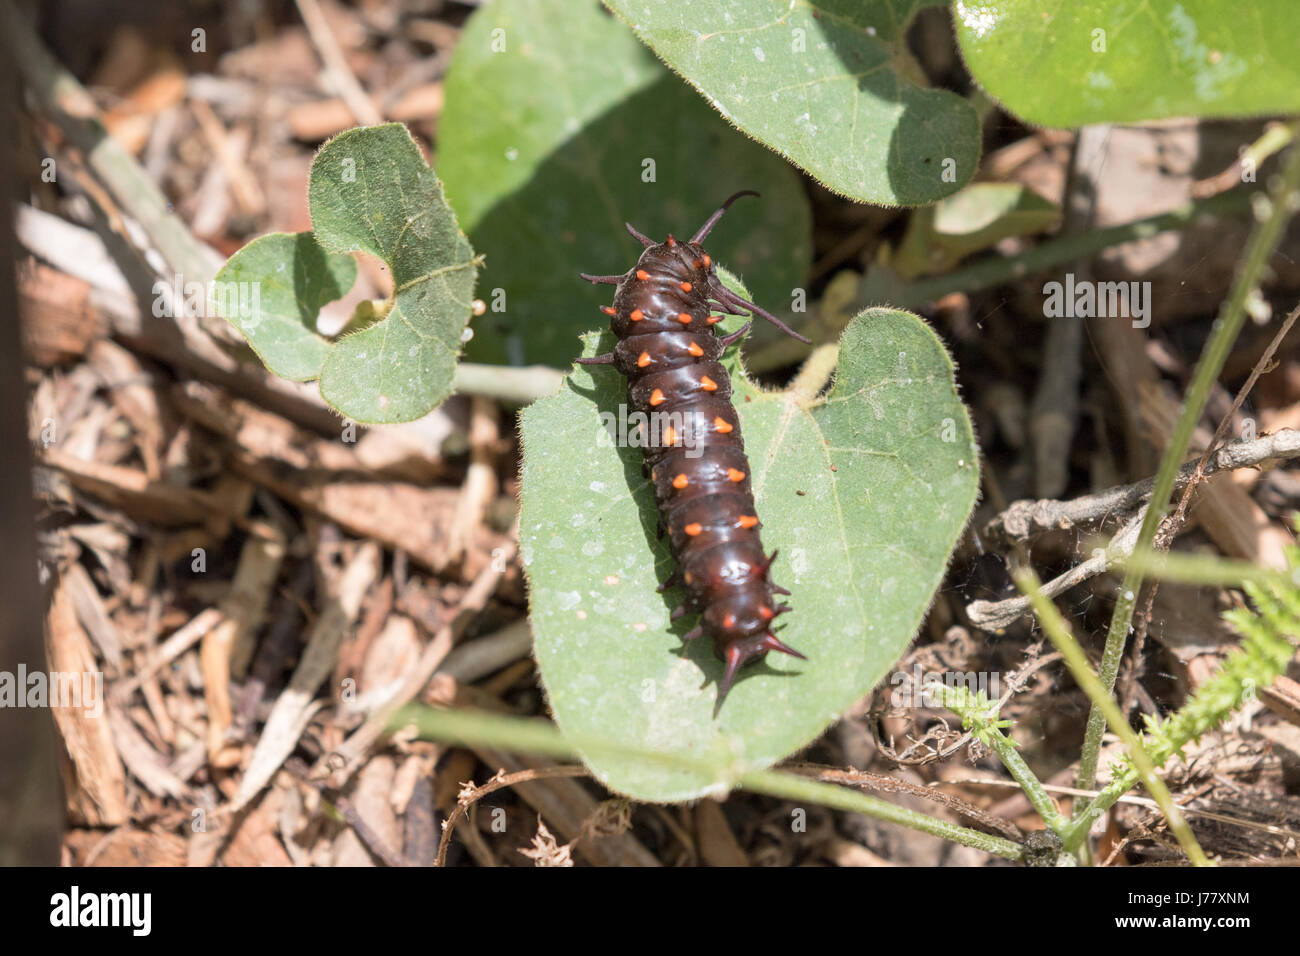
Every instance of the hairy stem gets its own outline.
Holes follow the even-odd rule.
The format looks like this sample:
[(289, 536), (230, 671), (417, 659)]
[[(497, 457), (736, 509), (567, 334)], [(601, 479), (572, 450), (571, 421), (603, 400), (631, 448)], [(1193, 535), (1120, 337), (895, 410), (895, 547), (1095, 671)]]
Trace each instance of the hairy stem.
[[(1300, 183), (1300, 149), (1289, 149), (1281, 171), (1261, 209), (1255, 209), (1260, 221), (1251, 236), (1241, 266), (1202, 353), (1186, 395), (1183, 409), (1160, 464), (1134, 554), (1148, 550), (1168, 507), (1173, 487), (1199, 417), (1245, 320), (1247, 300), (1258, 283), (1292, 213)], [(1110, 700), (1144, 574), (1139, 563), (1130, 563), (1126, 569), (1108, 631), (1100, 672), (1101, 685)], [(1077, 783), (1078, 789), (1094, 790), (1098, 757), (1106, 718), (1100, 705), (1094, 701), (1086, 728)]]
[(1178, 842), (1191, 861), (1198, 866), (1211, 865), (1163, 781), (1157, 774), (1157, 769), (1138, 734), (1131, 728), (1111, 694), (1110, 688), (1104, 686), (1088, 664), (1087, 657), (1053, 603), (1043, 594), (1032, 571), (1021, 571), (1016, 576), (1017, 584), (1030, 599), (1045, 632), (1060, 652), (1079, 686), (1087, 693), (1095, 709), (1101, 712), (1113, 731), (1123, 740), (1135, 767), (1148, 791), (1157, 802)]
[(541, 721), (468, 710), (436, 709), (412, 704), (398, 713), (389, 726), (394, 729), (414, 724), (422, 738), (536, 753), (560, 759), (572, 759), (582, 752), (632, 755), (650, 761), (724, 777), (722, 782), (755, 792), (860, 813), (1014, 860), (1021, 859), (1021, 847), (1014, 842), (965, 827), (861, 793), (796, 775), (772, 770), (746, 771), (726, 767), (700, 757), (662, 751), (643, 751), (596, 739), (573, 740), (561, 735), (554, 725)]

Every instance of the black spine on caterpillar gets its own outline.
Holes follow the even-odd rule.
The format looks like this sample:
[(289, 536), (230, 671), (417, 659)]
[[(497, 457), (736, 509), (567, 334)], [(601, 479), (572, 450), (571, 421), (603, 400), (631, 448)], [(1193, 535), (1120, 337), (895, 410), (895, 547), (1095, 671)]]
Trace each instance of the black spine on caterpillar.
[(772, 620), (791, 607), (776, 602), (774, 595), (790, 593), (770, 581), (769, 570), (777, 554), (764, 554), (739, 421), (731, 399), (730, 377), (719, 360), (725, 348), (742, 338), (751, 323), (722, 338), (711, 329), (721, 318), (710, 313), (759, 314), (799, 340), (808, 342), (773, 316), (724, 287), (701, 243), (735, 198), (758, 193), (742, 190), (728, 199), (687, 243), (672, 238), (657, 244), (628, 224), (627, 229), (645, 248), (634, 268), (618, 276), (581, 276), (591, 282), (617, 285), (613, 307), (604, 307), (618, 342), (613, 352), (577, 361), (582, 364), (611, 364), (628, 379), (628, 403), (651, 423), (643, 448), (664, 528), (678, 568), (660, 590), (680, 583), (687, 601), (671, 613), (674, 620), (691, 611), (700, 613), (699, 624), (683, 638), (689, 641), (709, 633), (724, 667), (715, 714), (743, 665), (774, 651), (805, 659), (772, 633)]

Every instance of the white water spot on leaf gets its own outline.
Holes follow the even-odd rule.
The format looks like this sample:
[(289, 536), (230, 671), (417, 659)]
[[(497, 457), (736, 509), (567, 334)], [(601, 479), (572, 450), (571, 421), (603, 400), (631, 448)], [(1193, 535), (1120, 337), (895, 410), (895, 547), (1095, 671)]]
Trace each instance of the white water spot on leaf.
[(575, 591), (568, 591), (566, 592), (556, 592), (556, 599), (557, 606), (564, 611), (572, 610), (577, 607), (581, 600), (581, 596), (579, 592)]
[(765, 54), (761, 47), (757, 45), (753, 49), (754, 57), (760, 62), (765, 62), (766, 58)]
[(1186, 70), (1191, 74), (1198, 98), (1205, 100), (1218, 99), (1222, 94), (1222, 86), (1236, 79), (1246, 71), (1246, 64), (1237, 56), (1217, 50), (1212, 50), (1199, 40), (1196, 22), (1180, 4), (1174, 6), (1168, 15), (1171, 22), (1171, 37)]
[(881, 400), (874, 390), (870, 390), (864, 393), (863, 397), (870, 407), (874, 418), (878, 421), (884, 419), (885, 413), (883, 404)]
[(977, 38), (982, 39), (998, 25), (998, 13), (995, 6), (979, 3), (969, 3), (959, 0), (955, 8), (957, 17), (964, 26), (975, 34)]

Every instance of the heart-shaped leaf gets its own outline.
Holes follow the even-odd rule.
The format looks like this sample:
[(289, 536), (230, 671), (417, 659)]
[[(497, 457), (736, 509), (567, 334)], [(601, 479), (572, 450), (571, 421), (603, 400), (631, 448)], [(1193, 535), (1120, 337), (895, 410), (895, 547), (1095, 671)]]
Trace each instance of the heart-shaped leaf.
[(1083, 0), (1047, 5), (1037, 0), (1004, 0), (994, 3), (958, 0), (953, 9), (966, 65), (983, 86), (1010, 111), (1033, 124), (1067, 127), (1096, 123), (1124, 123), (1180, 116), (1246, 116), (1300, 111), (1300, 61), (1296, 55), (1296, 37), (1300, 27), (1300, 6), (1292, 0), (1261, 0), (1241, 5), (1226, 5), (1220, 0)]
[[(641, 473), (639, 450), (610, 442), (600, 415), (620, 416), (626, 382), (609, 367), (578, 367), (557, 394), (524, 410), (521, 551), (530, 583), (531, 613), (541, 674), (557, 724), (572, 737), (692, 755), (711, 761), (714, 773), (597, 754), (584, 754), (598, 779), (613, 789), (650, 802), (684, 800), (727, 786), (741, 770), (770, 765), (805, 745), (880, 680), (910, 642), (933, 596), (978, 492), (977, 451), (966, 411), (956, 393), (951, 362), (935, 334), (916, 315), (878, 308), (860, 314), (844, 332), (834, 386), (822, 397), (759, 390), (737, 372), (732, 375), (767, 549), (780, 548), (772, 579), (793, 591), (781, 638), (807, 655), (807, 662), (775, 655), (744, 673), (715, 718), (713, 713), (721, 667), (707, 638), (683, 647), (680, 636), (693, 621), (668, 622), (679, 591), (655, 592), (673, 567), (666, 543), (657, 539), (653, 495)], [(609, 349), (612, 335), (589, 336), (588, 352)]]
[(367, 328), (340, 340), (324, 363), (320, 386), (323, 397), (357, 422), (402, 422), (421, 417), (450, 394), (464, 327), (471, 314), (476, 268), (473, 252), (443, 194), (442, 183), (424, 161), (407, 129), (398, 123), (345, 132), (325, 145), (313, 162), (309, 196), (314, 233), (328, 252), (363, 251), (380, 258), (390, 267), (395, 290), (387, 316)]
[(756, 301), (778, 314), (805, 278), (811, 254), (809, 206), (801, 182), (784, 161), (734, 131), (655, 60), (630, 31), (591, 0), (499, 0), (476, 11), (464, 30), (446, 81), (446, 108), (439, 121), (439, 168), (462, 223), (486, 258), (481, 286), (487, 313), (476, 321), (467, 354), (478, 361), (567, 365), (578, 352), (580, 333), (592, 327), (595, 307), (607, 301), (607, 289), (580, 282), (576, 273), (612, 274), (626, 272), (640, 249), (623, 228), (627, 220), (649, 236), (690, 235), (727, 196), (740, 189), (758, 189), (763, 198), (736, 204), (709, 240), (710, 252), (748, 278)]
[[(218, 273), (213, 293), (216, 310), (236, 326), (272, 372), (298, 381), (319, 378), (322, 397), (340, 413), (358, 422), (387, 423), (413, 420), (433, 409), (449, 395), (465, 325), (471, 314), (477, 262), (433, 171), (427, 166), (410, 134), (400, 123), (348, 130), (326, 144), (312, 161), (309, 201), (314, 233), (264, 235), (238, 251)], [(334, 343), (315, 331), (320, 306), (344, 296), (355, 280), (356, 264), (350, 253), (358, 250), (383, 259), (392, 273), (395, 292), (377, 313), (368, 302), (354, 315), (353, 330)]]
[(923, 76), (906, 49), (906, 26), (926, 0), (750, 0), (744, 4), (726, 0), (605, 0), (675, 72), (695, 87), (714, 108), (746, 133), (790, 159), (830, 189), (861, 202), (913, 205), (928, 203), (955, 191), (970, 179), (979, 161), (980, 135), (977, 113), (962, 97), (948, 91), (925, 88)]
[(268, 369), (278, 375), (296, 382), (316, 379), (332, 345), (314, 330), (321, 307), (344, 296), (356, 280), (357, 264), (351, 256), (326, 253), (310, 232), (269, 234), (253, 240), (237, 251), (218, 272), (212, 290), (213, 307), (242, 333)]

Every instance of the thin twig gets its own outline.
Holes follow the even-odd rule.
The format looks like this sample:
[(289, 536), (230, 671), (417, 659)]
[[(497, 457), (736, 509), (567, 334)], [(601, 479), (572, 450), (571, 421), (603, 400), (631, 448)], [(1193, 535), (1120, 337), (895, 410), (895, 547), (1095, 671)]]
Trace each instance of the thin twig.
[[(1154, 484), (1154, 477), (1136, 483), (1116, 486), (1066, 501), (1052, 500), (1021, 500), (1014, 502), (985, 525), (984, 534), (1023, 540), (1038, 532), (1052, 530), (1067, 530), (1079, 524), (1086, 524), (1129, 513), (1148, 499)], [(1281, 429), (1274, 433), (1251, 440), (1235, 440), (1214, 451), (1205, 463), (1202, 475), (1207, 477), (1222, 471), (1259, 465), (1269, 460), (1300, 458), (1300, 430)], [(1180, 469), (1174, 484), (1175, 489), (1185, 487), (1196, 471), (1196, 464), (1188, 463)]]
[[(1185, 802), (1177, 802), (1183, 813), (1246, 829), (1251, 829), (1277, 836), (1300, 841), (1300, 831), (1191, 807)], [(978, 778), (955, 778), (936, 781), (929, 786), (964, 786), (975, 785), (1014, 789), (1020, 786), (1013, 780)], [(1043, 784), (1044, 790), (1065, 796), (1094, 799), (1103, 792), (1095, 789), (1088, 790), (1062, 785)], [(1118, 797), (1116, 802), (1159, 810), (1159, 804), (1152, 798), (1129, 794)], [(1197, 797), (1184, 797), (1183, 800), (1200, 799)]]
[(324, 800), (336, 808), (340, 815), (370, 852), (388, 866), (398, 868), (408, 866), (408, 861), (393, 849), (373, 830), (347, 798), (339, 794), (330, 795), (330, 789), (323, 782), (310, 779), (308, 766), (297, 758), (292, 758), (285, 766), (298, 780), (314, 788)]
[(325, 18), (317, 0), (296, 0), (298, 8), (311, 39), (321, 58), (327, 75), (334, 90), (346, 104), (359, 124), (368, 126), (383, 123), (383, 117), (358, 81), (348, 64), (345, 56)]
[(552, 767), (529, 769), (509, 774), (499, 773), (482, 786), (476, 787), (471, 784), (464, 784), (456, 808), (443, 824), (443, 832), (434, 866), (445, 867), (446, 856), (455, 827), (466, 815), (470, 807), (486, 796), (499, 790), (519, 784), (545, 779), (588, 776), (589, 772), (583, 765), (561, 765)]
[[(1269, 367), (1274, 355), (1300, 315), (1300, 306), (1296, 306), (1286, 318), (1264, 352), (1256, 362), (1247, 380), (1239, 390), (1231, 407), (1221, 419), (1212, 438), (1197, 462), (1193, 473), (1185, 484), (1175, 511), (1165, 519), (1158, 530), (1153, 543), (1153, 550), (1168, 551), (1185, 521), (1190, 501), (1197, 487), (1204, 478), (1208, 461), (1220, 445), (1235, 416), (1261, 376)], [(1149, 626), (1155, 597), (1159, 587), (1159, 579), (1153, 579), (1147, 585), (1141, 608), (1137, 616), (1133, 645), (1129, 657), (1131, 664), (1122, 682), (1119, 698), (1125, 714), (1131, 711), (1131, 695), (1141, 668), (1142, 655)]]
[(853, 769), (845, 769), (813, 764), (794, 764), (783, 768), (828, 783), (834, 783), (883, 792), (899, 792), (911, 794), (940, 804), (988, 828), (996, 831), (1016, 842), (1023, 840), (1025, 834), (1013, 823), (998, 817), (960, 798), (888, 775)]
[(1122, 740), (1149, 793), (1156, 799), (1170, 828), (1190, 860), (1197, 866), (1211, 865), (1157, 770), (1139, 735), (1130, 727), (1111, 696), (1113, 686), (1107, 687), (1091, 667), (1084, 652), (1053, 602), (1043, 594), (1032, 571), (1022, 570), (1016, 577), (1017, 585), (1033, 599), (1035, 613), (1044, 631), (1062, 654), (1075, 680), (1092, 701), (1095, 709), (1102, 714), (1103, 719)]
[[(1105, 549), (1100, 549), (1090, 558), (1041, 586), (1044, 594), (1054, 597), (1085, 581), (1108, 570), (1133, 552), (1146, 512), (1145, 506), (1117, 531)], [(984, 630), (998, 631), (1031, 612), (1030, 599), (1022, 596), (998, 601), (975, 601), (967, 606), (967, 615), (972, 624)]]
[[(857, 295), (843, 310), (849, 317), (861, 308), (885, 302), (896, 308), (917, 308), (955, 292), (970, 293), (986, 289), (1061, 265), (1090, 257), (1112, 246), (1138, 239), (1147, 239), (1167, 230), (1186, 229), (1209, 216), (1233, 216), (1248, 210), (1256, 189), (1238, 188), (1206, 199), (1190, 201), (1170, 211), (1116, 226), (1092, 230), (1082, 234), (1045, 240), (1017, 255), (1008, 257), (990, 255), (970, 265), (943, 275), (905, 282), (884, 268), (873, 269), (858, 286)], [(799, 363), (809, 354), (811, 348), (791, 338), (754, 350), (745, 363), (751, 371), (760, 373)]]
[[(1061, 310), (1061, 314), (1048, 318), (1046, 338), (1040, 353), (1040, 369), (1030, 409), (1029, 434), (1036, 495), (1054, 498), (1065, 489), (1069, 476), (1069, 454), (1077, 424), (1079, 405), (1079, 384), (1082, 376), (1081, 359), (1083, 324), (1068, 310)], [(1084, 126), (1075, 136), (1065, 189), (1064, 218), (1060, 231), (1061, 236), (1085, 234), (1094, 224), (1098, 182), (1107, 157), (1112, 128), (1105, 124)], [(1079, 279), (1091, 280), (1091, 263), (1086, 258), (1076, 268)]]
[(454, 642), (465, 630), (475, 615), (483, 609), (491, 598), (517, 551), (518, 529), (516, 524), (502, 554), (483, 569), (462, 597), (457, 609), (424, 649), (415, 665), (405, 676), (401, 685), (388, 700), (376, 707), (363, 724), (333, 753), (321, 758), (312, 772), (317, 776), (331, 772), (331, 783), (339, 787), (360, 765), (364, 757), (385, 732), (392, 717), (421, 691), (447, 656)]
[[(950, 745), (919, 758), (910, 758), (909, 754), (916, 745), (899, 755), (881, 740), (877, 731), (877, 721), (873, 720), (871, 726), (874, 741), (884, 756), (895, 763), (905, 766), (920, 766), (944, 759), (957, 752), (969, 742), (973, 735), (968, 732), (962, 734)], [(997, 702), (996, 709), (1000, 711), (1014, 695), (1022, 690), (1028, 677), (1042, 668), (1061, 659), (1059, 651), (1045, 656), (1036, 656), (1041, 648), (1041, 642), (1032, 645), (1026, 652), (1027, 659), (1018, 670), (1007, 678), (1007, 689)]]
[[(1187, 389), (1182, 412), (1162, 457), (1135, 552), (1148, 550), (1167, 508), (1181, 464), (1212, 387), (1217, 380), (1247, 316), (1246, 307), (1291, 218), (1297, 193), (1300, 189), (1300, 149), (1292, 147), (1284, 157), (1282, 171), (1259, 206), (1257, 228), (1253, 230), (1236, 277), (1211, 332)], [(1110, 699), (1129, 634), (1137, 598), (1145, 577), (1140, 565), (1129, 564), (1119, 587), (1098, 675), (1106, 700), (1094, 700), (1088, 719), (1079, 766), (1078, 784), (1085, 789), (1094, 784), (1102, 737), (1106, 725), (1105, 706)]]

